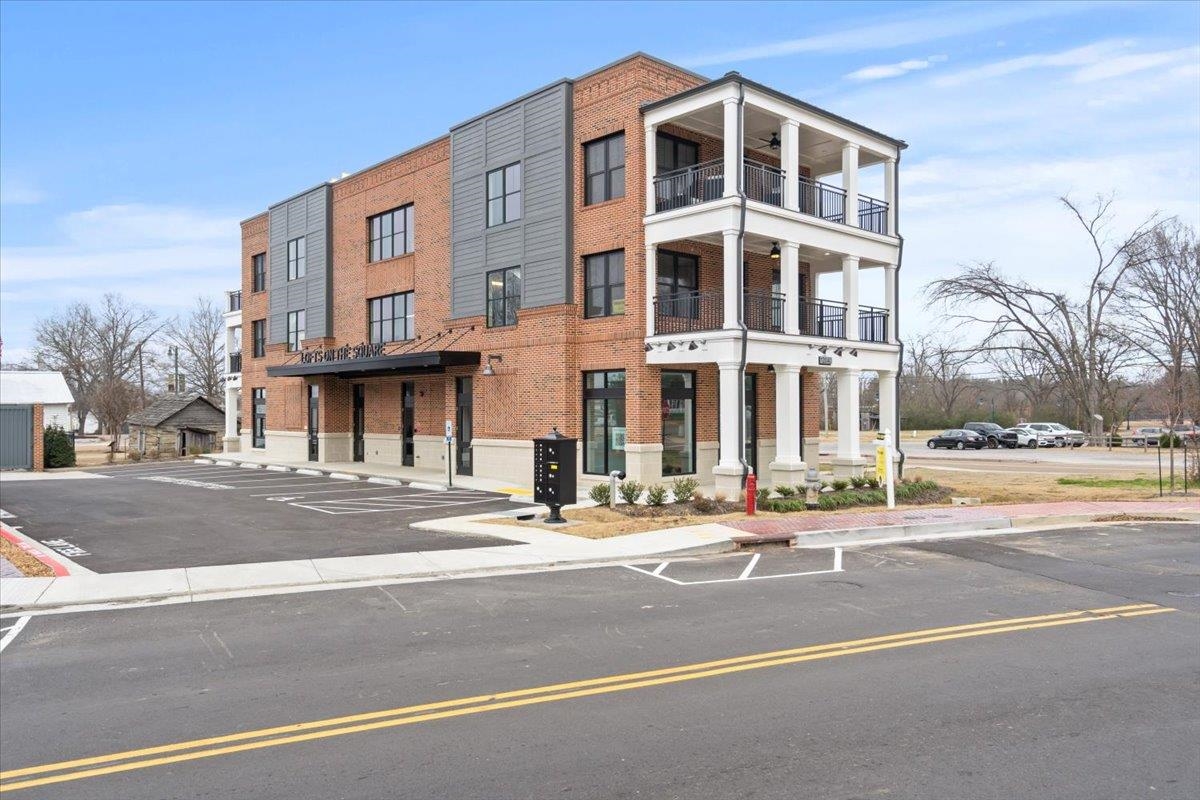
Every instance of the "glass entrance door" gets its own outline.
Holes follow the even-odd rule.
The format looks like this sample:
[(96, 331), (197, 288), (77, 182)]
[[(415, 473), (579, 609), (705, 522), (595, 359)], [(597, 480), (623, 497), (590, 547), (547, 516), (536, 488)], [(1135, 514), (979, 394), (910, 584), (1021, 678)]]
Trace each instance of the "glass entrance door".
[(352, 421), (353, 435), (353, 460), (359, 463), (365, 461), (365, 386), (361, 384), (353, 384), (353, 417)]
[(402, 385), (402, 466), (415, 466), (415, 389), (413, 381), (404, 381)]
[(319, 387), (311, 383), (308, 387), (308, 461), (317, 461), (319, 457)]
[(457, 435), (456, 458), (456, 473), (460, 475), (473, 475), (473, 470), (471, 443), (473, 428), (472, 412), (473, 406), (473, 377), (461, 377), (456, 379), (456, 427)]
[(745, 373), (744, 429), (745, 433), (744, 454), (745, 461), (753, 468), (756, 475), (758, 474), (757, 453), (757, 383), (755, 374)]

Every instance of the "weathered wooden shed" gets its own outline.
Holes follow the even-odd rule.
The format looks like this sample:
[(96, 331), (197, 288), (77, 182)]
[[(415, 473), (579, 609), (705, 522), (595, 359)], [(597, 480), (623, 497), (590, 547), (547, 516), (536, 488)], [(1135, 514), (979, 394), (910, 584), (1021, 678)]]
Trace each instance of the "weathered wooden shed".
[(211, 452), (224, 429), (224, 411), (200, 393), (179, 395), (168, 395), (126, 418), (130, 433), (130, 446), (143, 454), (182, 454)]

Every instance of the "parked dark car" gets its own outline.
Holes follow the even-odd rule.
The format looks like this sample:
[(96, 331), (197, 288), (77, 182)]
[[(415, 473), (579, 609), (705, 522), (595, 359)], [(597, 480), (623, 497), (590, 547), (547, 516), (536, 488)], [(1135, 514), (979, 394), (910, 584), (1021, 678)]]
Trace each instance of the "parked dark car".
[(986, 437), (988, 448), (994, 449), (1000, 446), (1004, 428), (996, 423), (988, 422), (968, 422), (962, 428), (971, 431)]
[(962, 450), (968, 448), (981, 449), (987, 446), (987, 438), (973, 431), (960, 429), (949, 429), (936, 436), (929, 439), (926, 444), (930, 449), (945, 448)]

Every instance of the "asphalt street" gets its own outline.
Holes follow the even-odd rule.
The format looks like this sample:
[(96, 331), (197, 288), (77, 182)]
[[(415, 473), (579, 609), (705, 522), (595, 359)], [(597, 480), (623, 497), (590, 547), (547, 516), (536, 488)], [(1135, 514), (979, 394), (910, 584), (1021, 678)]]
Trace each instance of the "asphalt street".
[(1200, 784), (1200, 536), (1192, 525), (1148, 524), (846, 551), (836, 574), (831, 551), (770, 550), (654, 565), (566, 571), (31, 618), (0, 656), (0, 791), (15, 797), (52, 798), (590, 798), (1193, 798)]
[(506, 495), (466, 489), (440, 491), (235, 467), (173, 463), (92, 470), (102, 479), (6, 482), (0, 489), (0, 507), (13, 516), (5, 522), (94, 572), (112, 572), (508, 545), (504, 539), (423, 531), (410, 528), (412, 522), (461, 514), (510, 511), (515, 507)]

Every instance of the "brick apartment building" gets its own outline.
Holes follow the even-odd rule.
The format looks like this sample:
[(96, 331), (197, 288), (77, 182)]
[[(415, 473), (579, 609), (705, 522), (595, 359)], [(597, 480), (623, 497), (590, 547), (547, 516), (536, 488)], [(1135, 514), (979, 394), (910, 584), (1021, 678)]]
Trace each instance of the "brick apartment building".
[[(834, 468), (846, 474), (863, 468), (858, 439), (860, 374), (878, 374), (880, 419), (895, 420), (898, 358), (894, 302), (901, 243), (896, 233), (896, 168), (903, 143), (732, 73), (713, 81), (640, 53), (575, 79), (564, 79), (455, 126), (444, 136), (361, 171), (303, 191), (242, 222), (242, 289), (229, 295), (226, 446), (291, 461), (383, 463), (446, 470), (445, 421), (452, 421), (454, 472), (530, 483), (533, 438), (555, 427), (580, 440), (579, 471), (585, 480), (619, 468), (645, 483), (687, 474), (735, 495), (748, 468), (772, 482), (799, 483), (806, 463), (817, 462), (819, 370), (837, 374), (839, 437)], [(883, 270), (880, 307), (859, 304), (859, 273)], [(859, 194), (859, 173), (874, 168), (882, 199)], [(818, 285), (841, 283), (840, 300), (819, 299)]]

